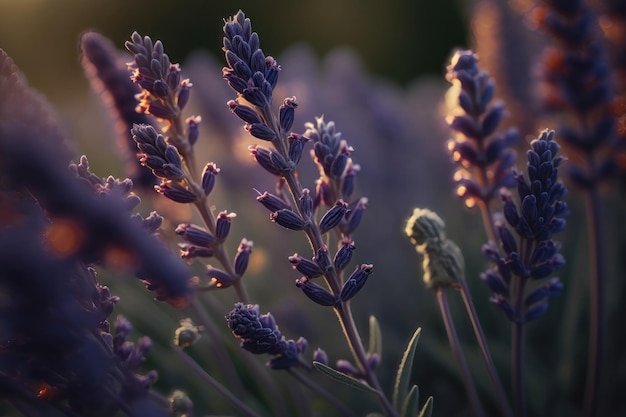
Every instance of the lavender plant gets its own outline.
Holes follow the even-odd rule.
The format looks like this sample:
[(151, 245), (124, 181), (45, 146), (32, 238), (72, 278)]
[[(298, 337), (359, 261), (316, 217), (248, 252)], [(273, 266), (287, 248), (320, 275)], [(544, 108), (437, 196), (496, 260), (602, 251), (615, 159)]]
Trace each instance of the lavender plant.
[[(496, 84), (471, 51), (457, 51), (447, 69), (453, 106), (446, 120), (454, 135), (447, 145), (455, 165), (456, 194), (482, 214), (487, 243), (481, 248), (459, 248), (462, 237), (431, 210), (415, 209), (404, 230), (423, 258), (423, 282), (435, 295), (451, 349), (439, 344), (427, 301), (404, 289), (394, 303), (405, 307), (402, 314), (370, 315), (368, 340), (362, 336), (360, 310), (376, 310), (372, 287), (383, 280), (390, 294), (409, 263), (392, 244), (356, 262), (357, 251), (374, 239), (380, 248), (383, 222), (367, 219), (374, 213), (401, 218), (376, 192), (371, 201), (359, 195), (359, 188), (375, 189), (355, 179), (362, 169), (353, 157), (357, 156), (368, 172), (378, 163), (382, 172), (372, 175), (382, 184), (397, 182), (383, 196), (404, 201), (425, 198), (419, 181), (410, 194), (402, 184), (413, 155), (390, 167), (382, 159), (405, 152), (399, 136), (420, 134), (400, 123), (412, 109), (406, 96), (389, 109), (374, 109), (383, 137), (375, 145), (384, 155), (367, 156), (370, 144), (355, 134), (349, 144), (334, 122), (339, 103), (296, 133), (296, 111), (305, 106), (292, 96), (276, 103), (275, 95), (288, 90), (277, 61), (261, 51), (259, 37), (241, 10), (223, 23), (225, 66), (221, 73), (233, 97), (203, 123), (200, 116), (184, 115), (193, 105), (192, 84), (179, 65), (171, 62), (162, 43), (134, 32), (125, 47), (133, 56), (128, 58), (101, 35), (89, 31), (81, 37), (82, 62), (93, 86), (106, 97), (117, 119), (119, 142), (130, 180), (96, 176), (85, 157), (76, 158), (47, 106), (27, 85), (9, 58), (0, 49), (0, 316), (0, 397), (12, 406), (5, 412), (32, 415), (83, 415), (176, 416), (213, 413), (259, 417), (265, 415), (362, 415), (378, 403), (379, 410), (367, 416), (429, 416), (433, 409), (433, 393), (444, 398), (442, 409), (462, 415), (521, 417), (585, 409), (584, 415), (620, 415), (619, 400), (602, 393), (605, 313), (606, 261), (601, 233), (600, 186), (620, 168), (620, 147), (613, 142), (619, 114), (608, 75), (619, 60), (609, 61), (591, 4), (547, 1), (532, 16), (560, 44), (542, 57), (544, 109), (529, 112), (533, 117), (549, 110), (559, 112), (568, 126), (542, 131), (529, 144), (523, 172), (515, 152), (526, 146), (516, 128), (502, 128), (507, 109), (496, 97)], [(564, 167), (573, 186), (588, 197), (593, 287), (588, 380), (555, 389), (549, 377), (543, 390), (536, 389), (537, 378), (570, 358), (555, 349), (534, 353), (535, 331), (561, 332), (569, 315), (547, 305), (563, 306), (557, 295), (576, 286), (564, 261), (583, 259), (566, 238), (563, 247), (552, 236), (564, 231), (568, 208), (560, 173)], [(132, 337), (143, 329), (122, 315), (113, 316), (131, 298), (100, 283), (103, 277), (117, 285), (119, 275), (140, 278), (155, 299), (177, 308), (172, 312), (156, 301), (149, 309), (173, 316), (181, 325), (166, 337)], [(216, 149), (203, 146), (205, 132), (223, 129), (230, 109), (254, 142), (248, 149), (257, 166), (199, 161), (206, 149), (218, 160)], [(245, 202), (236, 208), (241, 217), (224, 208), (220, 193), (230, 193), (243, 176), (248, 176), (266, 219), (281, 226), (270, 234), (247, 228), (245, 238), (233, 240), (239, 226), (257, 224)], [(260, 283), (251, 267), (268, 252), (280, 253), (285, 265), (296, 271), (292, 279), (276, 264), (268, 266), (275, 280)], [(147, 204), (196, 209), (188, 217), (130, 214), (140, 206), (139, 193)], [(415, 331), (404, 351), (392, 342), (403, 338), (390, 333), (426, 322), (424, 350), (415, 354), (422, 330)], [(466, 341), (467, 333), (454, 307), (456, 289), (460, 295), (478, 347)], [(308, 325), (313, 319), (324, 320), (334, 313), (343, 335), (335, 336), (327, 322), (319, 333)], [(351, 92), (367, 105), (383, 99), (362, 85)], [(413, 381), (415, 361), (429, 398), (423, 402)], [(510, 343), (489, 337), (510, 326)], [(608, 1), (606, 12), (621, 17), (621, 7)], [(392, 258), (390, 271), (379, 267), (383, 257)], [(259, 171), (277, 185), (268, 190)], [(450, 364), (455, 361), (460, 371), (459, 385)], [(585, 405), (576, 397), (586, 383)], [(389, 363), (400, 363), (393, 377), (387, 368)], [(560, 144), (571, 162), (563, 167)], [(268, 293), (283, 303), (268, 306)], [(413, 304), (420, 304), (419, 314), (407, 313)], [(430, 188), (437, 189), (438, 178), (428, 178)], [(568, 274), (562, 283), (555, 275), (558, 270)], [(305, 152), (311, 154), (311, 170), (307, 170)], [(491, 315), (490, 303), (504, 316)], [(288, 243), (273, 246), (272, 237)], [(252, 237), (261, 253), (253, 253)], [(154, 363), (163, 357), (173, 364)]]

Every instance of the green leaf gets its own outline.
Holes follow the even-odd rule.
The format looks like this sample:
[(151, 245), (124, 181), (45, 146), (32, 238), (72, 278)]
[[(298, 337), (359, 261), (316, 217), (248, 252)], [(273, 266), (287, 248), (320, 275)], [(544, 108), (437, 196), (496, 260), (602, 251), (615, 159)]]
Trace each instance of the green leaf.
[(411, 389), (405, 399), (402, 406), (401, 415), (403, 417), (413, 417), (417, 415), (419, 408), (419, 389), (417, 385), (413, 385)]
[(373, 388), (365, 383), (355, 378), (340, 372), (324, 364), (319, 362), (313, 361), (313, 366), (318, 370), (333, 379), (340, 382), (352, 387), (365, 391), (377, 394), (377, 391)]
[(369, 316), (369, 344), (368, 353), (376, 353), (382, 359), (382, 333), (378, 322), (374, 315)]
[(427, 400), (422, 409), (417, 417), (431, 417), (433, 406), (433, 398), (431, 395)]
[(397, 411), (402, 404), (403, 404), (408, 391), (408, 387), (416, 346), (421, 332), (421, 328), (418, 328), (415, 332), (410, 340), (402, 358), (400, 365), (397, 372), (392, 400), (393, 406)]

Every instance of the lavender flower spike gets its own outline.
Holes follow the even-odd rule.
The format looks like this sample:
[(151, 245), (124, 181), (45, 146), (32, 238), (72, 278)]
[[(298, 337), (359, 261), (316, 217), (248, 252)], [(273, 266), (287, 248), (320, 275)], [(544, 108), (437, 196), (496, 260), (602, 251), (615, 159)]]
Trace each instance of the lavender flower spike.
[(449, 143), (448, 147), (454, 160), (459, 166), (454, 178), (458, 185), (457, 194), (464, 199), (467, 206), (472, 206), (477, 203), (482, 206), (488, 205), (500, 188), (514, 186), (511, 170), (516, 158), (515, 152), (508, 148), (518, 140), (518, 133), (514, 128), (504, 132), (496, 133), (501, 121), (506, 114), (504, 103), (491, 101), (495, 92), (495, 82), (487, 73), (479, 68), (477, 55), (470, 51), (457, 51), (451, 59), (446, 78), (453, 85), (450, 89), (449, 96), (454, 102), (447, 120), (450, 126), (456, 133)]

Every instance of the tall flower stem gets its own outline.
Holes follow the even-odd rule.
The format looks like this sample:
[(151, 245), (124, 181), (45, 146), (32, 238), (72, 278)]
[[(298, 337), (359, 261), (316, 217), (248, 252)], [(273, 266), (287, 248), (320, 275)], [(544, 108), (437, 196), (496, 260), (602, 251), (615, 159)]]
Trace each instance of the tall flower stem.
[(463, 350), (455, 328), (453, 322), (448, 302), (447, 295), (444, 288), (440, 287), (436, 290), (437, 297), (450, 345), (460, 370), (462, 379), (467, 392), (468, 397), (473, 413), (476, 417), (485, 417), (486, 415), (481, 405), (476, 387), (470, 373), (469, 367), (463, 353)]
[(229, 390), (212, 377), (203, 369), (188, 355), (181, 349), (174, 345), (174, 352), (199, 376), (211, 387), (219, 393), (236, 409), (240, 412), (242, 416), (249, 417), (261, 417), (261, 416), (248, 407), (245, 403), (238, 398)]
[[(525, 324), (523, 318), (518, 316), (513, 323), (512, 330), (512, 349), (511, 353), (512, 379), (512, 389), (513, 407), (516, 417), (526, 417), (526, 408), (524, 379), (525, 333)], [(516, 292), (516, 310), (519, 314), (523, 309), (525, 282), (524, 278), (518, 277)]]
[(497, 371), (487, 344), (486, 339), (475, 308), (467, 283), (465, 279), (460, 279), (460, 291), (477, 340), (491, 381), (503, 416), (506, 417), (513, 417), (513, 413), (502, 383)]
[(585, 399), (585, 416), (592, 417), (597, 415), (599, 391), (603, 362), (604, 340), (604, 280), (605, 274), (604, 245), (599, 197), (595, 186), (588, 189), (586, 194), (588, 239), (589, 243), (589, 255), (591, 270), (590, 293), (590, 328), (589, 353)]

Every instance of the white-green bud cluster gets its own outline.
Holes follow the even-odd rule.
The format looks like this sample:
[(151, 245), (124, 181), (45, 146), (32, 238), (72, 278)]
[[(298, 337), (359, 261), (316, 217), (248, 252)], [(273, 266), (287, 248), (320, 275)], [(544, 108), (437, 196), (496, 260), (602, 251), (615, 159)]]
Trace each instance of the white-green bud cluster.
[(428, 209), (415, 208), (413, 214), (407, 222), (405, 232), (415, 246), (418, 252), (424, 256), (423, 266), (424, 272), (423, 279), (428, 288), (434, 289), (445, 287), (456, 286), (464, 276), (464, 261), (462, 253), (456, 244), (445, 237), (445, 223), (436, 213)]

